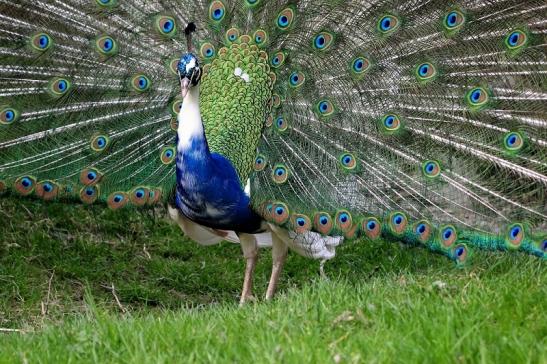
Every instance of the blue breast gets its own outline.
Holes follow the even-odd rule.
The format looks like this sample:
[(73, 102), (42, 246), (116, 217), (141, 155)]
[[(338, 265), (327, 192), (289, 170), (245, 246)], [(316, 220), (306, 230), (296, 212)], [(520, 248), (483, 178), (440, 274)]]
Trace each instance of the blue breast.
[(243, 190), (237, 172), (229, 160), (219, 154), (209, 152), (206, 141), (202, 138), (192, 139), (190, 148), (183, 149), (177, 148), (176, 167), (177, 183), (175, 199), (177, 206), (185, 216), (198, 223), (212, 228), (226, 230), (233, 230), (237, 232), (254, 233), (260, 230), (262, 220), (250, 207), (250, 200)]

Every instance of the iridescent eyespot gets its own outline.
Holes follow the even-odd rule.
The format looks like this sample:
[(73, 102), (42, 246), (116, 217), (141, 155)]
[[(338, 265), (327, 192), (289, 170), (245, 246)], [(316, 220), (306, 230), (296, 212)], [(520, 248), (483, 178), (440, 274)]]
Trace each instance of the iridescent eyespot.
[(457, 231), (453, 226), (449, 225), (441, 228), (439, 232), (439, 238), (443, 247), (448, 248), (450, 248), (454, 243), (457, 239), (458, 236)]
[(11, 107), (7, 106), (2, 106), (4, 107), (0, 107), (0, 124), (4, 124), (6, 125), (11, 124), (15, 122), (19, 119), (20, 115), (19, 111)]
[(257, 171), (263, 171), (265, 168), (267, 164), (267, 160), (265, 156), (262, 155), (258, 155), (255, 159), (254, 166), (254, 170)]
[(524, 139), (521, 133), (517, 132), (509, 132), (505, 134), (503, 141), (505, 149), (510, 152), (517, 152), (523, 148), (524, 144)]
[(46, 181), (37, 182), (35, 191), (37, 196), (45, 200), (51, 200), (58, 196), (59, 188), (58, 184), (53, 181), (49, 180), (44, 180)]
[(401, 121), (399, 117), (397, 115), (393, 114), (386, 114), (382, 119), (382, 125), (385, 132), (392, 133), (398, 131), (401, 127)]
[(388, 14), (380, 18), (380, 19), (377, 24), (377, 28), (380, 32), (384, 34), (388, 34), (393, 32), (399, 28), (400, 24), (398, 17), (391, 15)]
[(93, 203), (99, 198), (100, 190), (98, 185), (89, 185), (91, 186), (86, 186), (81, 189), (80, 192), (80, 197), (81, 201), (85, 204), (91, 204)]
[(270, 115), (267, 115), (265, 122), (265, 126), (267, 127), (271, 127), (273, 124), (273, 115), (269, 114)]
[(163, 36), (169, 37), (173, 37), (176, 33), (177, 29), (176, 22), (174, 18), (170, 16), (163, 15), (161, 16), (157, 16), (155, 22), (155, 27), (158, 33)]
[(245, 0), (245, 4), (249, 7), (253, 7), (259, 4), (260, 2), (260, 0)]
[(451, 258), (459, 265), (463, 264), (467, 261), (470, 256), (470, 252), (466, 245), (464, 244), (458, 244), (452, 249), (451, 254)]
[(86, 185), (93, 185), (98, 183), (102, 179), (103, 175), (101, 172), (94, 168), (84, 168), (80, 173), (79, 180), (81, 184)]
[(50, 49), (53, 44), (52, 38), (47, 34), (45, 33), (40, 33), (33, 35), (30, 40), (30, 43), (33, 49), (42, 52), (47, 50)]
[(216, 53), (215, 50), (214, 46), (210, 43), (208, 42), (206, 42), (202, 44), (200, 48), (200, 52), (201, 56), (205, 59), (210, 59), (214, 57)]
[(99, 37), (95, 42), (95, 48), (98, 53), (105, 56), (110, 56), (114, 55), (117, 51), (118, 48), (117, 43), (113, 38), (107, 35), (106, 35)]
[(519, 49), (528, 44), (528, 36), (524, 31), (520, 30), (514, 30), (507, 35), (505, 39), (505, 44), (508, 49), (512, 51)]
[(170, 110), (173, 116), (177, 116), (181, 109), (183, 101), (178, 95), (171, 104), (171, 106)]
[(465, 21), (466, 20), (464, 15), (461, 11), (457, 10), (452, 10), (447, 13), (444, 17), (443, 21), (443, 25), (446, 30), (452, 32), (459, 30), (464, 25)]
[(162, 194), (162, 189), (160, 188), (156, 188), (154, 189), (150, 189), (149, 191), (149, 195), (147, 203), (149, 206), (154, 205), (160, 202)]
[(287, 168), (282, 164), (276, 164), (272, 170), (272, 178), (274, 182), (278, 184), (282, 184), (286, 182), (289, 176), (289, 174)]
[(143, 206), (148, 202), (150, 193), (150, 189), (146, 187), (142, 186), (136, 186), (129, 194), (129, 198), (132, 204), (136, 205), (137, 206)]
[(305, 75), (301, 72), (297, 71), (293, 71), (289, 77), (289, 83), (292, 88), (296, 88), (301, 86), (304, 83), (305, 79)]
[(317, 50), (324, 51), (326, 50), (332, 45), (334, 38), (333, 34), (325, 31), (321, 32), (314, 37), (313, 42), (313, 48)]
[(166, 62), (166, 66), (171, 73), (175, 75), (178, 75), (178, 66), (179, 60), (178, 58), (175, 58), (171, 59)]
[(481, 108), (487, 104), (489, 100), (489, 96), (488, 92), (485, 88), (481, 87), (475, 87), (468, 91), (466, 96), (466, 100), (469, 106), (473, 109), (477, 109)]
[(254, 38), (253, 36), (254, 42), (255, 44), (259, 46), (263, 46), (267, 43), (268, 39), (268, 35), (267, 32), (261, 29), (258, 29), (254, 34)]
[(339, 160), (341, 164), (342, 167), (347, 170), (355, 170), (357, 166), (357, 161), (354, 155), (350, 153), (344, 153), (340, 155)]
[(423, 173), (425, 177), (431, 178), (435, 178), (439, 176), (441, 172), (440, 164), (436, 161), (432, 160), (427, 160), (422, 163), (422, 173)]
[(284, 64), (286, 56), (285, 56), (284, 52), (280, 51), (275, 53), (274, 53), (271, 59), (270, 63), (272, 67), (277, 68), (278, 68)]
[(295, 16), (295, 12), (293, 8), (289, 7), (290, 8), (286, 8), (280, 12), (276, 20), (276, 24), (279, 29), (284, 30), (288, 30), (291, 26), (293, 22)]
[(337, 212), (335, 219), (337, 227), (344, 233), (350, 231), (353, 227), (353, 222), (352, 217), (349, 211), (345, 210), (341, 210)]
[(273, 221), (274, 222), (280, 225), (286, 222), (289, 218), (290, 213), (288, 208), (287, 205), (281, 202), (276, 202), (272, 204), (272, 208), (271, 217)]
[(420, 220), (414, 224), (413, 229), (414, 233), (418, 239), (421, 243), (426, 243), (429, 239), (431, 235), (432, 230), (431, 226), (429, 222), (425, 220)]
[(226, 39), (229, 43), (234, 42), (239, 38), (240, 34), (240, 32), (238, 28), (230, 28), (226, 33)]
[(64, 78), (54, 78), (49, 82), (47, 89), (50, 95), (57, 97), (61, 96), (67, 93), (71, 87), (71, 82)]
[(369, 239), (374, 240), (378, 239), (380, 237), (381, 233), (381, 224), (379, 220), (375, 217), (371, 217), (364, 219), (361, 224), (361, 229)]
[(334, 106), (333, 106), (332, 102), (326, 99), (323, 99), (318, 102), (315, 107), (316, 114), (321, 117), (325, 117), (332, 116), (335, 110)]
[(394, 212), (389, 215), (388, 220), (388, 225), (390, 228), (391, 232), (395, 234), (396, 235), (402, 235), (404, 232), (406, 228), (408, 221), (406, 216), (401, 212)]
[(506, 239), (507, 244), (505, 245), (509, 248), (518, 248), (521, 244), (525, 237), (525, 229), (523, 225), (519, 223), (514, 223), (509, 226), (507, 230)]
[(126, 206), (129, 201), (129, 197), (125, 192), (121, 191), (117, 191), (110, 194), (107, 200), (107, 204), (112, 210), (116, 210)]
[(308, 232), (311, 228), (311, 221), (309, 217), (303, 214), (293, 214), (291, 217), (291, 224), (294, 231), (298, 234), (302, 234)]
[(284, 117), (282, 116), (278, 116), (275, 121), (275, 125), (277, 130), (282, 132), (287, 130), (288, 128), (288, 123)]
[(421, 82), (425, 82), (434, 79), (437, 74), (436, 68), (433, 64), (426, 62), (427, 63), (422, 63), (416, 66), (415, 73), (417, 80)]
[(175, 148), (173, 147), (164, 147), (161, 152), (160, 157), (161, 162), (166, 165), (168, 165), (172, 163), (175, 159), (176, 154), (175, 152)]
[(26, 196), (31, 194), (34, 190), (36, 184), (36, 180), (33, 176), (25, 175), (27, 176), (22, 176), (16, 179), (14, 186), (17, 192), (23, 196)]
[(151, 86), (151, 82), (149, 78), (146, 75), (142, 74), (137, 74), (132, 77), (131, 81), (131, 85), (134, 90), (138, 92), (143, 92), (147, 91), (150, 87)]
[(96, 0), (96, 2), (99, 6), (104, 7), (113, 7), (117, 5), (117, 0)]
[(317, 212), (314, 216), (313, 222), (314, 228), (315, 230), (322, 234), (327, 235), (330, 233), (333, 227), (333, 222), (331, 216), (326, 212)]
[(225, 16), (226, 10), (225, 6), (222, 1), (218, 0), (214, 0), (211, 4), (209, 8), (209, 17), (213, 22), (217, 23), (221, 22), (224, 18)]
[(91, 138), (91, 141), (90, 145), (92, 150), (96, 152), (101, 152), (105, 150), (108, 146), (110, 142), (110, 138), (108, 136), (104, 135), (96, 135)]
[(538, 242), (538, 246), (539, 248), (544, 254), (547, 253), (547, 239), (544, 239), (540, 242)]
[(371, 64), (368, 58), (360, 56), (358, 56), (351, 61), (351, 70), (353, 74), (359, 76), (367, 72), (370, 68)]

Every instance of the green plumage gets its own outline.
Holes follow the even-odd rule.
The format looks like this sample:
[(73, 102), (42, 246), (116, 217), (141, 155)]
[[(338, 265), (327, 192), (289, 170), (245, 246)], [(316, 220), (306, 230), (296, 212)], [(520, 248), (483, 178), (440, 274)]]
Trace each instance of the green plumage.
[(181, 106), (175, 60), (186, 51), (183, 29), (189, 20), (197, 24), (193, 47), (205, 68), (200, 90), (201, 111), (209, 147), (232, 161), (243, 185), (251, 178), (251, 206), (267, 220), (302, 235), (311, 230), (324, 235), (392, 239), (442, 252), (457, 261), (468, 255), (467, 245), (491, 249), (520, 249), (544, 258), (547, 247), (547, 111), (545, 105), (546, 68), (544, 3), (540, 1), (466, 1), (455, 4), (438, 1), (187, 1), (170, 4), (160, 1), (145, 6), (135, 1), (105, 2), (76, 0), (60, 3), (24, 1), (2, 6), (0, 41), (2, 84), (0, 88), (0, 190), (48, 199), (78, 199), (86, 203), (107, 202), (110, 207), (147, 206), (163, 201), (174, 186), (175, 117)]

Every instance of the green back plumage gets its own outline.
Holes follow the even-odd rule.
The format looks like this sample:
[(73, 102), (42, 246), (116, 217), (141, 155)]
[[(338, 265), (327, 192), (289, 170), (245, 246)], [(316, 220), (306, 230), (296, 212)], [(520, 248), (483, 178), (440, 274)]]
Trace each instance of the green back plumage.
[(441, 1), (266, 1), (232, 0), (165, 2), (105, 2), (76, 0), (62, 3), (25, 1), (14, 3), (2, 12), (0, 40), (3, 84), (0, 89), (0, 189), (50, 199), (74, 196), (85, 202), (107, 201), (112, 208), (158, 202), (174, 184), (174, 118), (180, 106), (175, 68), (177, 56), (186, 51), (182, 30), (189, 20), (198, 24), (194, 47), (205, 66), (201, 89), (202, 116), (210, 148), (232, 160), (243, 185), (250, 175), (253, 207), (269, 221), (301, 234), (311, 230), (324, 234), (375, 239), (381, 236), (438, 250), (458, 261), (468, 256), (467, 245), (496, 249), (521, 249), (543, 257), (547, 244), (547, 113), (545, 105), (546, 68), (544, 3), (540, 1), (513, 2), (508, 0), (447, 2)]
[(221, 48), (218, 55), (210, 66), (205, 67), (205, 72), (201, 83), (200, 106), (208, 142), (211, 151), (219, 153), (231, 160), (238, 173), (241, 183), (245, 184), (251, 173), (264, 123), (264, 116), (271, 98), (271, 92), (273, 81), (270, 76), (267, 53), (259, 49), (255, 42), (250, 42), (249, 35), (242, 35), (228, 47)]

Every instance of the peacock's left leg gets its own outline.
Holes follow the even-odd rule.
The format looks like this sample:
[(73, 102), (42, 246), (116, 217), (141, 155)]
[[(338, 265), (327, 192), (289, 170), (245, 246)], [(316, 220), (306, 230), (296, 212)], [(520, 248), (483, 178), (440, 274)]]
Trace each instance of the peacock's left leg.
[(250, 234), (240, 233), (238, 235), (243, 253), (244, 257), (246, 260), (246, 266), (243, 287), (241, 295), (240, 304), (241, 305), (249, 301), (256, 300), (252, 294), (253, 275), (257, 260), (258, 256), (258, 248), (256, 240), (254, 236)]
[(272, 232), (272, 270), (270, 279), (266, 294), (266, 300), (272, 299), (275, 293), (280, 274), (287, 256), (288, 247), (276, 234)]

